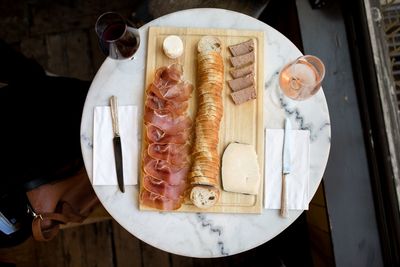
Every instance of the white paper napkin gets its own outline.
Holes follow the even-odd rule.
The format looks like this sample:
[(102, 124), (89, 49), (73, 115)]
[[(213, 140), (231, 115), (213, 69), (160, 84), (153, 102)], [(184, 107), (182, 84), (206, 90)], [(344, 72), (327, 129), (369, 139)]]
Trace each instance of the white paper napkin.
[[(110, 107), (106, 106), (95, 107), (94, 113), (93, 156), (93, 185), (118, 185), (116, 174), (113, 140), (114, 136), (113, 133)], [(137, 118), (137, 106), (118, 106), (118, 113), (119, 127), (123, 158), (123, 165), (124, 185), (133, 185), (137, 184), (138, 169)]]
[[(309, 186), (310, 164), (310, 135), (309, 131), (303, 130), (290, 130), (289, 134), (292, 135), (292, 146), (290, 152), (291, 172), (287, 176), (287, 198), (288, 209), (301, 210), (308, 210), (309, 198)], [(264, 204), (264, 208), (269, 209), (281, 209), (282, 172), (282, 159), (284, 132), (284, 129), (267, 129), (265, 141), (265, 171)]]

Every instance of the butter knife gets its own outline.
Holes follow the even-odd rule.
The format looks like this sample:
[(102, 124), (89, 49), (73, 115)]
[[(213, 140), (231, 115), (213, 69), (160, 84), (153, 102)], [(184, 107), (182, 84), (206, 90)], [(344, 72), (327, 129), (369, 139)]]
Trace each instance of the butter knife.
[(111, 112), (112, 122), (113, 131), (114, 135), (113, 142), (114, 150), (115, 162), (117, 179), (119, 188), (122, 193), (124, 193), (124, 189), (123, 168), (123, 160), (122, 151), (121, 140), (119, 131), (118, 112), (118, 104), (117, 97), (113, 95), (110, 99)]
[(282, 185), (281, 204), (281, 208), (280, 213), (282, 217), (286, 218), (288, 217), (287, 200), (287, 175), (290, 174), (291, 170), (291, 164), (290, 160), (291, 158), (290, 153), (292, 140), (290, 135), (291, 125), (290, 119), (286, 118), (285, 122), (284, 137), (283, 149), (282, 174)]

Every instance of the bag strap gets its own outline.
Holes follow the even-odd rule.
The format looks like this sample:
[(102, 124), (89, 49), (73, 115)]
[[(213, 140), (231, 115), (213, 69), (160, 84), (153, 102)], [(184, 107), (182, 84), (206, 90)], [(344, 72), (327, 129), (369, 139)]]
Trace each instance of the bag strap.
[[(61, 213), (47, 213), (37, 214), (33, 212), (34, 217), (32, 223), (32, 234), (36, 241), (48, 241), (55, 237), (58, 233), (60, 224), (65, 224), (69, 222), (82, 222), (86, 218), (74, 212), (71, 206), (66, 202), (62, 202), (62, 210), (68, 209), (68, 215)], [(46, 227), (43, 225), (51, 225)]]
[[(45, 213), (47, 214), (43, 214), (39, 215), (33, 219), (32, 224), (32, 233), (35, 240), (40, 241), (48, 241), (52, 239), (52, 238), (56, 236), (59, 230), (59, 225), (60, 223), (64, 223), (68, 222), (64, 215), (56, 213)], [(51, 220), (52, 222), (52, 226), (44, 231), (42, 224), (44, 220)], [(58, 223), (54, 223), (54, 221), (56, 222)]]

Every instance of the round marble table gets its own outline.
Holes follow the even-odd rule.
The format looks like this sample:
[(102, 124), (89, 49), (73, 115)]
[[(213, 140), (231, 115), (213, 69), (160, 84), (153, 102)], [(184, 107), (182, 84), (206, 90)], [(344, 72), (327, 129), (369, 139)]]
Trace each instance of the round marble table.
[[(141, 45), (134, 59), (129, 61), (117, 61), (107, 58), (98, 71), (90, 88), (83, 111), (81, 129), (81, 146), (86, 169), (91, 180), (93, 167), (93, 123), (94, 107), (108, 105), (110, 95), (119, 95), (119, 105), (137, 105), (141, 117), (145, 71), (145, 60), (147, 44), (147, 32), (149, 26), (225, 28), (260, 30), (265, 32), (265, 63), (264, 128), (282, 128), (285, 116), (291, 119), (293, 128), (309, 130), (311, 138), (310, 153), (310, 200), (315, 193), (323, 175), (327, 163), (330, 147), (330, 121), (326, 100), (322, 89), (309, 100), (299, 102), (288, 99), (281, 94), (278, 87), (278, 72), (283, 65), (302, 54), (284, 35), (262, 22), (243, 14), (221, 9), (192, 9), (174, 13), (158, 18), (140, 28)], [(302, 211), (290, 211), (288, 219), (280, 218), (278, 210), (263, 210), (262, 214), (251, 215), (247, 214), (172, 213), (144, 212), (138, 211), (138, 186), (127, 186), (124, 194), (120, 193), (117, 186), (93, 186), (101, 202), (114, 219), (128, 231), (148, 244), (171, 253), (194, 257), (217, 257), (235, 254), (251, 249), (268, 241), (284, 230), (300, 215)], [(139, 130), (138, 141), (141, 138)]]

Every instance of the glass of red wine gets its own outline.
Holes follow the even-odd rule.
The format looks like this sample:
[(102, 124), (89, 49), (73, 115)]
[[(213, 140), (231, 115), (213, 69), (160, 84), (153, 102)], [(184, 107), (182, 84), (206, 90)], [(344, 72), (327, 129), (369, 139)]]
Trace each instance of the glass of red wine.
[(97, 20), (95, 26), (95, 30), (99, 38), (99, 44), (101, 49), (105, 55), (110, 57), (110, 58), (119, 60), (124, 59), (133, 59), (134, 55), (138, 49), (140, 44), (140, 37), (138, 29), (130, 26), (128, 22), (122, 16), (117, 13), (113, 12), (108, 12), (101, 15)]

